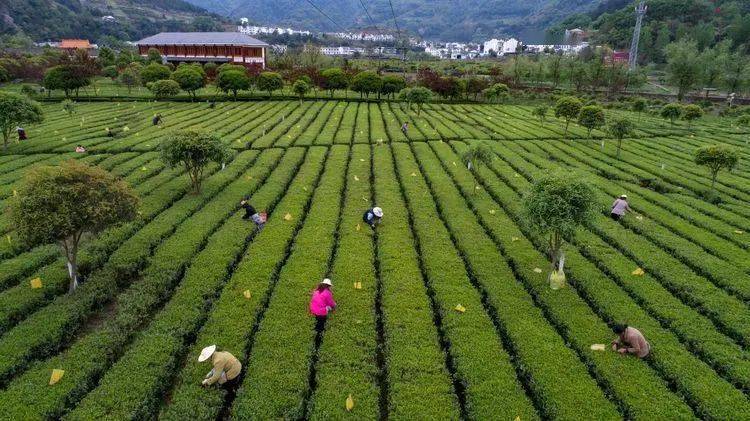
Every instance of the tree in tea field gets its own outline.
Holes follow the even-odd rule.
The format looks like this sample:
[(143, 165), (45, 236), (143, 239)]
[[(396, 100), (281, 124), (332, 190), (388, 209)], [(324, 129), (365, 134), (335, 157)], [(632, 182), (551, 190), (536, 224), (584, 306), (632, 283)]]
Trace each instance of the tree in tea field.
[(691, 104), (684, 107), (683, 112), (682, 118), (688, 122), (688, 127), (692, 127), (692, 122), (699, 119), (704, 115), (703, 110), (699, 105)]
[(101, 168), (72, 160), (57, 166), (45, 166), (32, 169), (24, 178), (18, 189), (18, 194), (11, 198), (8, 210), (9, 220), (23, 242), (33, 246), (55, 242), (61, 245), (67, 262), (70, 281), (69, 292), (74, 291), (78, 284), (78, 274), (77, 255), (83, 235), (87, 233), (97, 233), (111, 226), (134, 219), (137, 212), (138, 199), (127, 184)]
[(166, 79), (164, 80), (159, 80), (148, 84), (147, 87), (154, 95), (157, 100), (172, 97), (178, 95), (181, 89), (179, 84), (173, 80)]
[(549, 108), (547, 105), (539, 105), (532, 110), (532, 115), (538, 118), (540, 122), (541, 125), (544, 125)]
[(159, 63), (151, 63), (143, 68), (141, 71), (141, 80), (144, 85), (161, 80), (165, 80), (170, 78), (171, 73), (170, 68), (166, 66)]
[(588, 105), (581, 108), (578, 118), (578, 123), (587, 129), (589, 138), (591, 138), (591, 134), (592, 130), (600, 128), (606, 124), (606, 120), (604, 111), (600, 105)]
[[(495, 155), (490, 145), (486, 141), (473, 142), (465, 149), (461, 155), (461, 159), (468, 169), (476, 175), (476, 171), (483, 165), (489, 165), (495, 157)], [(475, 181), (474, 192), (479, 188)]]
[(184, 167), (190, 179), (195, 194), (199, 194), (205, 166), (212, 162), (221, 163), (226, 161), (230, 155), (229, 150), (216, 135), (193, 131), (182, 131), (174, 134), (162, 142), (160, 146), (162, 160), (168, 165), (174, 168), (180, 166)]
[(683, 112), (683, 108), (680, 104), (674, 103), (670, 103), (663, 106), (660, 112), (661, 117), (670, 120), (670, 124), (673, 125), (677, 119), (679, 119)]
[(406, 87), (406, 82), (403, 77), (392, 75), (387, 75), (382, 78), (382, 82), (381, 93), (388, 98), (395, 97), (395, 94), (399, 92)]
[(417, 105), (417, 115), (419, 116), (421, 112), (422, 105), (428, 102), (432, 99), (432, 92), (428, 89), (424, 87), (416, 87), (410, 88), (407, 92), (407, 100), (410, 106), (412, 103)]
[(586, 224), (592, 219), (595, 209), (595, 193), (588, 183), (584, 181), (580, 175), (560, 172), (546, 175), (534, 182), (531, 192), (524, 198), (525, 217), (530, 228), (540, 235), (546, 237), (547, 257), (550, 263), (551, 271), (549, 278), (551, 282), (554, 275), (564, 277), (562, 265), (564, 258), (563, 246), (566, 239), (573, 238), (578, 227)]
[(103, 68), (101, 72), (101, 75), (105, 77), (109, 78), (113, 81), (115, 81), (119, 75), (119, 71), (116, 66), (108, 66), (104, 68)]
[(257, 85), (260, 90), (267, 92), (269, 97), (272, 95), (272, 92), (283, 88), (283, 80), (280, 74), (273, 72), (263, 72), (259, 75)]
[(500, 102), (505, 99), (509, 96), (510, 91), (507, 85), (502, 83), (497, 83), (482, 91), (487, 99), (492, 102)]
[(350, 89), (360, 94), (360, 98), (364, 95), (367, 99), (371, 93), (376, 93), (380, 92), (382, 85), (382, 79), (378, 74), (372, 71), (365, 71), (357, 74), (352, 78), (350, 85)]
[(322, 83), (322, 88), (328, 90), (331, 98), (332, 98), (336, 90), (345, 89), (348, 87), (348, 80), (347, 76), (342, 69), (338, 68), (331, 68), (323, 70), (321, 73)]
[(41, 123), (44, 118), (43, 110), (40, 104), (26, 97), (9, 93), (0, 92), (0, 130), (2, 130), (4, 151), (6, 150), (11, 136), (16, 127), (28, 124), (34, 124)]
[(711, 175), (711, 194), (715, 193), (715, 185), (718, 173), (723, 169), (730, 170), (735, 168), (739, 161), (739, 153), (736, 149), (723, 145), (710, 145), (699, 148), (695, 151), (694, 162), (699, 165), (707, 167)]
[(62, 90), (68, 98), (73, 91), (78, 96), (79, 89), (90, 85), (90, 77), (85, 69), (81, 66), (65, 64), (52, 67), (45, 72), (42, 84), (48, 91), (57, 90)]
[(697, 83), (701, 74), (701, 61), (696, 42), (689, 40), (681, 40), (667, 45), (665, 50), (667, 58), (667, 64), (666, 69), (667, 75), (667, 79), (671, 85), (678, 87), (678, 101), (682, 101), (686, 93), (690, 91)]
[(640, 97), (634, 99), (631, 108), (632, 106), (632, 111), (636, 112), (638, 115), (638, 119), (640, 122), (641, 115), (646, 109), (647, 107), (647, 103), (645, 99)]
[(300, 78), (293, 83), (292, 89), (299, 97), (300, 103), (302, 103), (304, 96), (311, 90), (310, 84), (304, 80)]
[(140, 84), (140, 76), (138, 72), (131, 66), (129, 66), (120, 73), (119, 78), (119, 82), (123, 85), (127, 87), (129, 95), (131, 92), (133, 87)]
[(244, 70), (227, 70), (218, 73), (216, 80), (217, 87), (224, 93), (232, 92), (234, 100), (236, 100), (239, 90), (248, 90), (250, 87), (250, 79)]
[(565, 121), (565, 129), (564, 136), (567, 137), (569, 124), (571, 120), (577, 118), (583, 105), (578, 98), (567, 96), (568, 97), (563, 97), (558, 100), (555, 106), (555, 118), (563, 118)]
[(63, 110), (67, 113), (69, 117), (73, 115), (76, 111), (75, 103), (69, 99), (64, 99), (61, 103)]
[(623, 117), (615, 117), (610, 123), (608, 129), (609, 134), (617, 140), (617, 151), (616, 155), (619, 160), (621, 152), (622, 146), (622, 141), (624, 138), (632, 135), (634, 127), (631, 121)]
[(171, 79), (177, 82), (181, 89), (189, 93), (193, 99), (196, 97), (196, 91), (204, 87), (205, 85), (205, 80), (203, 74), (193, 67), (188, 65), (189, 66), (180, 66), (171, 74)]

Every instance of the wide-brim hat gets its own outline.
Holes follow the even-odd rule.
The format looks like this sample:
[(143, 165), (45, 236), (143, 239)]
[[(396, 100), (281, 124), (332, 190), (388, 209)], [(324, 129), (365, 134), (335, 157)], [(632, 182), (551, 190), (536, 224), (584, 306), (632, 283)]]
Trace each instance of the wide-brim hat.
[(329, 285), (327, 286), (332, 286), (332, 281), (330, 279), (326, 278), (320, 282), (320, 284)]
[(627, 195), (623, 194), (619, 197), (623, 199), (627, 199), (628, 197)]
[(373, 214), (378, 217), (381, 218), (383, 217), (383, 210), (379, 207), (375, 207), (373, 210)]
[(198, 362), (203, 362), (210, 358), (213, 354), (217, 348), (216, 345), (212, 345), (207, 347), (203, 348), (198, 358)]

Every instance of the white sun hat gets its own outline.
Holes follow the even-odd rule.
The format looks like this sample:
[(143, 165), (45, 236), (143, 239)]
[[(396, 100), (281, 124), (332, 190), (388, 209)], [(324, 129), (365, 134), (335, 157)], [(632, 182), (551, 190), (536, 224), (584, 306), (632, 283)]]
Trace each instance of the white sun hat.
[(212, 345), (207, 347), (203, 348), (198, 358), (198, 362), (203, 362), (205, 361), (212, 356), (216, 349), (216, 345)]
[(332, 281), (330, 279), (326, 278), (322, 281), (321, 280), (321, 284), (326, 284), (324, 285), (332, 286)]
[(625, 194), (622, 194), (620, 197), (623, 199), (627, 199), (629, 197)]
[(378, 218), (382, 218), (383, 216), (383, 211), (380, 207), (376, 207), (372, 209), (374, 210), (373, 211), (374, 215), (378, 217)]

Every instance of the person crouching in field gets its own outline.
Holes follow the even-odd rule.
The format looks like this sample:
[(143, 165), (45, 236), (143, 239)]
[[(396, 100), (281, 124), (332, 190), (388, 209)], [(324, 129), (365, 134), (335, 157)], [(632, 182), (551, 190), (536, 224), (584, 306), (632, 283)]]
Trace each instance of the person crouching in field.
[(27, 135), (24, 128), (20, 127), (17, 127), (16, 129), (18, 136), (18, 140), (20, 141), (27, 140)]
[(406, 137), (408, 134), (408, 122), (404, 122), (402, 126), (401, 125), (401, 130)]
[(212, 345), (203, 349), (198, 358), (198, 362), (203, 362), (211, 359), (213, 367), (205, 377), (201, 384), (204, 386), (210, 386), (217, 383), (226, 388), (233, 388), (240, 373), (242, 366), (238, 359), (228, 352), (222, 352), (216, 351), (216, 345)]
[(619, 336), (614, 340), (612, 342), (612, 349), (622, 354), (632, 354), (636, 355), (640, 358), (644, 358), (650, 353), (650, 345), (647, 341), (642, 333), (637, 329), (624, 324), (616, 324), (613, 330)]
[(154, 126), (155, 126), (159, 125), (162, 121), (162, 117), (161, 114), (158, 114), (154, 116), (152, 122)]
[(241, 207), (245, 210), (245, 215), (243, 216), (243, 220), (251, 220), (255, 223), (258, 230), (260, 230), (264, 227), (266, 220), (265, 214), (258, 213), (254, 207), (248, 202), (248, 198), (244, 198), (240, 203)]
[(383, 217), (383, 210), (379, 207), (375, 207), (367, 210), (363, 216), (363, 221), (369, 225), (373, 229), (375, 229), (376, 225), (380, 223)]
[(315, 328), (317, 333), (322, 333), (325, 327), (327, 316), (330, 311), (335, 311), (336, 305), (331, 291), (332, 283), (330, 279), (327, 278), (320, 282), (312, 294), (309, 306), (310, 313), (316, 318), (316, 324)]
[(614, 202), (611, 209), (611, 218), (616, 221), (618, 221), (624, 216), (626, 212), (631, 211), (631, 210), (627, 201), (627, 195), (622, 194), (618, 199), (617, 198)]

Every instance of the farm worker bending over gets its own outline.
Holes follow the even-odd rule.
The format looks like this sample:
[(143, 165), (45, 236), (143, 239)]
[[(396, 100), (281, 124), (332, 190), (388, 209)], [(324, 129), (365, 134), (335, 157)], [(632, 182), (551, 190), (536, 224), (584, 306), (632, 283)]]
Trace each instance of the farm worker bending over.
[(18, 136), (18, 141), (27, 140), (27, 136), (25, 131), (26, 130), (21, 127), (17, 127), (16, 129)]
[(86, 151), (85, 147), (81, 145), (77, 145), (75, 149), (75, 152), (78, 153), (85, 153)]
[(330, 279), (326, 278), (318, 284), (317, 288), (313, 291), (311, 300), (309, 306), (310, 311), (316, 318), (316, 331), (320, 333), (324, 330), (325, 324), (329, 311), (335, 311), (336, 305), (331, 291), (332, 283)]
[(253, 206), (248, 202), (248, 198), (244, 198), (240, 203), (241, 207), (245, 210), (245, 214), (243, 217), (244, 220), (248, 220), (250, 219), (255, 223), (258, 230), (262, 229), (266, 221), (265, 215), (259, 214)]
[(202, 386), (209, 386), (217, 383), (225, 387), (234, 385), (233, 381), (237, 378), (241, 371), (242, 365), (230, 352), (220, 352), (216, 351), (216, 345), (212, 345), (203, 349), (198, 357), (198, 361), (202, 363), (210, 358), (213, 365), (212, 370), (207, 374), (202, 382)]
[(374, 229), (375, 229), (376, 224), (380, 223), (383, 217), (383, 210), (379, 207), (375, 207), (368, 210), (364, 213), (363, 217), (363, 221), (369, 225)]
[(406, 137), (408, 130), (408, 122), (404, 122), (402, 126), (401, 125), (401, 130)]
[(615, 221), (619, 221), (623, 217), (627, 211), (631, 211), (631, 210), (627, 201), (627, 195), (622, 194), (618, 199), (617, 198), (614, 202), (611, 209), (611, 216)]
[(626, 324), (618, 324), (614, 326), (614, 331), (619, 335), (616, 339), (612, 341), (612, 349), (622, 354), (628, 353), (637, 355), (640, 358), (644, 358), (650, 353), (650, 346), (649, 344), (641, 332), (635, 328), (627, 326)]
[(157, 114), (153, 119), (152, 121), (154, 126), (161, 124), (162, 118), (161, 114)]

